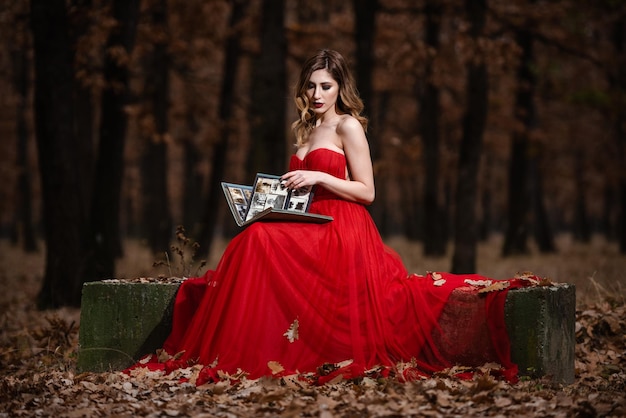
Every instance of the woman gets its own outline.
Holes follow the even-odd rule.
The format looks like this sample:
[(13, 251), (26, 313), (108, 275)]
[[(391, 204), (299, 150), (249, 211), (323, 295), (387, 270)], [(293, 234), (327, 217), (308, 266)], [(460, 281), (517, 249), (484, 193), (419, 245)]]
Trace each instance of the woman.
[[(207, 272), (204, 277), (185, 281), (177, 296), (173, 330), (163, 348), (170, 354), (183, 353), (177, 361), (170, 360), (164, 367), (169, 368), (198, 362), (206, 366), (199, 383), (215, 378), (217, 369), (231, 374), (240, 369), (252, 378), (277, 373), (312, 373), (319, 378), (320, 366), (344, 362), (345, 367), (338, 371), (345, 377), (358, 376), (373, 368), (394, 372), (398, 362), (410, 360), (417, 371), (429, 373), (452, 365), (455, 360), (448, 350), (441, 349), (446, 336), (438, 335), (438, 319), (453, 289), (467, 285), (463, 280), (469, 277), (408, 275), (399, 256), (384, 244), (365, 206), (374, 200), (375, 192), (372, 165), (365, 132), (367, 120), (359, 114), (364, 107), (343, 57), (335, 51), (321, 50), (304, 64), (294, 95), (300, 118), (293, 124), (296, 140), (296, 150), (290, 161), (290, 170), (281, 177), (289, 188), (315, 187), (315, 195), (310, 212), (333, 216), (333, 221), (324, 224), (255, 222), (233, 239), (215, 270)], [(495, 336), (495, 359), (515, 373), (508, 359), (507, 339), (505, 334)], [(501, 311), (495, 325), (503, 328)]]

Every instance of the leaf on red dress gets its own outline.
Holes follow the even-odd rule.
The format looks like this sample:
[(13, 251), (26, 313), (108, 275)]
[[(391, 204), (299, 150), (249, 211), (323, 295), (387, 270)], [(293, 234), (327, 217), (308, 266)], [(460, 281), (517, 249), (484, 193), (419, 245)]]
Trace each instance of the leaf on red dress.
[(348, 359), (341, 362), (334, 364), (338, 367), (336, 368), (343, 368), (348, 366), (354, 363), (354, 360), (352, 359)]
[(208, 365), (210, 366), (209, 367), (215, 368), (215, 366), (216, 368), (219, 360), (219, 356), (216, 356), (216, 357), (212, 363)]
[(446, 280), (442, 278), (442, 274), (435, 272), (430, 273), (430, 274), (433, 281), (433, 285), (439, 287), (446, 283)]
[(529, 283), (533, 286), (538, 286), (540, 285), (541, 279), (536, 276), (531, 272), (525, 271), (527, 272), (517, 273), (515, 276), (515, 278), (523, 281)]
[(539, 277), (535, 275), (531, 272), (523, 272), (515, 275), (515, 278), (523, 281), (529, 283), (533, 286), (551, 286), (554, 284), (550, 278), (543, 277)]
[(269, 361), (267, 365), (272, 372), (273, 375), (279, 374), (283, 372), (285, 370), (284, 368), (279, 362), (275, 361)]
[(164, 363), (172, 359), (172, 356), (166, 351), (162, 349), (157, 349), (156, 352), (157, 358), (159, 363)]
[(295, 319), (293, 323), (291, 324), (289, 328), (283, 335), (283, 336), (288, 337), (287, 338), (291, 344), (292, 343), (299, 338), (298, 331), (299, 327), (299, 323), (298, 319)]
[(477, 287), (486, 287), (490, 286), (493, 282), (493, 281), (488, 279), (482, 280), (478, 280), (466, 279), (465, 278), (464, 283)]
[(354, 363), (354, 359), (348, 359), (341, 362), (335, 363), (325, 363), (321, 365), (317, 368), (317, 373), (321, 376), (325, 376), (340, 369), (347, 367)]
[(523, 271), (525, 272), (517, 273), (515, 276), (515, 278), (527, 280), (535, 280), (536, 278), (536, 277), (532, 272), (528, 271)]
[(487, 293), (491, 292), (504, 290), (510, 286), (510, 282), (505, 280), (495, 280), (491, 285), (486, 287), (479, 290), (478, 293)]

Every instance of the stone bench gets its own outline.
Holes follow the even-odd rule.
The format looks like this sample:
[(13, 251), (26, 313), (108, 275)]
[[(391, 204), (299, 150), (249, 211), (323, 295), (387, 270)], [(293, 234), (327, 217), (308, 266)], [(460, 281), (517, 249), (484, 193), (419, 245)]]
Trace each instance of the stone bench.
[[(135, 363), (138, 359), (160, 347), (170, 332), (174, 298), (180, 283), (151, 282), (145, 283), (118, 281), (86, 282), (83, 287), (77, 370), (98, 372), (123, 369)], [(511, 343), (511, 359), (519, 366), (519, 376), (548, 377), (555, 382), (568, 384), (574, 382), (575, 314), (575, 286), (567, 284), (557, 284), (550, 286), (515, 289), (508, 292), (505, 307), (505, 319)], [(482, 305), (478, 295), (455, 291), (451, 297), (468, 299), (463, 301), (468, 306), (472, 305), (471, 298), (475, 298), (477, 307)], [(441, 315), (458, 315), (444, 311)], [(464, 328), (456, 324), (458, 329)]]

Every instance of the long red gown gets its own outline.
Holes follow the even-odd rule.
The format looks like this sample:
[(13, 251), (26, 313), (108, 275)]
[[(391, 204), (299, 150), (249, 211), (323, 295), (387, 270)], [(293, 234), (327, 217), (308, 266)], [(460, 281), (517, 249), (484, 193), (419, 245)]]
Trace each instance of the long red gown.
[[(177, 294), (172, 332), (162, 348), (171, 354), (185, 352), (175, 365), (201, 363), (211, 369), (232, 373), (243, 369), (250, 379), (272, 374), (269, 363), (278, 362), (289, 373), (316, 372), (321, 365), (353, 360), (345, 375), (356, 376), (377, 365), (392, 369), (399, 362), (412, 360), (418, 371), (429, 373), (451, 366), (455, 360), (449, 353), (451, 345), (464, 344), (442, 336), (438, 321), (452, 291), (467, 285), (464, 280), (481, 278), (474, 275), (455, 276), (443, 273), (439, 276), (408, 274), (399, 256), (384, 244), (367, 210), (363, 205), (344, 200), (318, 186), (310, 212), (333, 216), (334, 220), (324, 224), (277, 222), (256, 222), (245, 229), (230, 242), (215, 270), (208, 271), (203, 277), (185, 281)], [(504, 293), (497, 292), (485, 301), (486, 311), (481, 317), (488, 327), (487, 359), (500, 362), (510, 379), (516, 373), (515, 365), (510, 362), (508, 341), (503, 318)], [(303, 159), (291, 156), (290, 169), (321, 170), (340, 178), (345, 178), (346, 162), (344, 155), (329, 149), (315, 149)]]

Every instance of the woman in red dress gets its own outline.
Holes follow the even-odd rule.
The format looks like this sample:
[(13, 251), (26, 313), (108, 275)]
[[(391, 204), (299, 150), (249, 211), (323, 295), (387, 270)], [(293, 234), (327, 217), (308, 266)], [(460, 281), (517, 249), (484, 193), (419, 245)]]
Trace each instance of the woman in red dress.
[[(295, 154), (291, 158), (289, 171), (281, 177), (289, 188), (315, 187), (315, 193), (310, 212), (332, 216), (333, 221), (322, 224), (290, 222), (253, 223), (234, 238), (228, 246), (215, 270), (208, 271), (204, 277), (184, 282), (177, 296), (172, 333), (163, 347), (169, 354), (182, 353), (181, 357), (165, 367), (201, 363), (209, 370), (231, 373), (243, 371), (251, 378), (274, 374), (281, 366), (285, 373), (318, 373), (320, 366), (341, 363), (350, 365), (340, 371), (345, 377), (358, 376), (373, 368), (395, 372), (397, 363), (412, 361), (415, 370), (428, 373), (451, 366), (454, 361), (441, 346), (445, 338), (434, 338), (439, 330), (438, 319), (453, 289), (468, 285), (463, 281), (471, 276), (409, 275), (398, 255), (384, 244), (366, 208), (374, 200), (375, 190), (371, 158), (365, 132), (367, 121), (361, 114), (363, 105), (343, 57), (335, 51), (321, 50), (305, 63), (295, 90), (295, 100), (300, 118), (292, 125), (296, 138)], [(492, 328), (500, 331), (491, 336), (495, 360), (514, 373), (508, 357), (508, 340), (503, 327), (503, 315), (500, 311)]]

